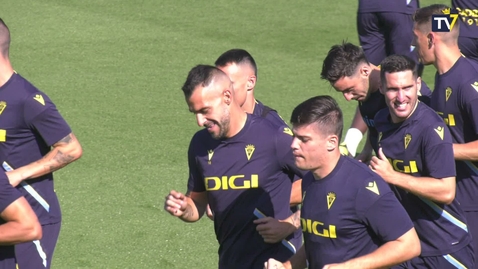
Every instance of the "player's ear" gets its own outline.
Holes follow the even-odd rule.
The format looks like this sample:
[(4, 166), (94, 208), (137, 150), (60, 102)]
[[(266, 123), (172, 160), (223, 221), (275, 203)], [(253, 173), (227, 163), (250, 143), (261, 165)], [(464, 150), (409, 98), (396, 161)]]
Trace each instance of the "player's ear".
[(339, 141), (338, 136), (334, 135), (329, 135), (327, 141), (327, 146), (326, 144), (327, 149), (329, 152), (333, 151), (337, 148), (339, 147)]
[(223, 99), (226, 104), (229, 105), (232, 103), (233, 97), (233, 91), (232, 87), (227, 87), (229, 88), (225, 88), (223, 92)]
[(252, 75), (253, 76), (249, 76), (246, 84), (247, 91), (253, 90), (255, 88), (256, 80), (256, 76)]
[(427, 36), (428, 48), (430, 49), (434, 44), (436, 36), (435, 35), (433, 32), (431, 32), (427, 34)]
[(379, 88), (380, 93), (384, 95), (385, 95), (384, 86), (383, 87), (382, 83), (380, 83)]
[(417, 91), (420, 92), (422, 84), (421, 81), (422, 83), (421, 77), (417, 77), (416, 81), (417, 85)]
[(361, 76), (365, 78), (369, 77), (370, 73), (371, 73), (371, 69), (369, 65), (365, 64), (364, 64), (360, 67), (359, 71)]

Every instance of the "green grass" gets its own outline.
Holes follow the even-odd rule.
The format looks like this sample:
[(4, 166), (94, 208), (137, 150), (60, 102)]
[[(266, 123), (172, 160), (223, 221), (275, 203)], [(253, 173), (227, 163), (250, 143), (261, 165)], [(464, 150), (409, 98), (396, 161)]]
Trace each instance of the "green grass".
[[(212, 64), (221, 53), (232, 48), (245, 48), (254, 56), (259, 68), (256, 98), (277, 109), (286, 121), (295, 106), (309, 97), (328, 93), (336, 98), (344, 111), (346, 129), (350, 124), (356, 103), (348, 103), (319, 78), (322, 61), (331, 46), (346, 39), (357, 44), (355, 20), (356, 2), (304, 1), (267, 0), (259, 1), (197, 1), (145, 0), (141, 1), (95, 0), (76, 1), (70, 0), (25, 1), (3, 0), (1, 16), (9, 26), (12, 34), (11, 57), (15, 69), (51, 97), (78, 137), (84, 148), (84, 155), (79, 161), (56, 173), (56, 188), (63, 210), (63, 225), (52, 268), (215, 268), (217, 261), (217, 246), (211, 221), (205, 219), (195, 224), (185, 224), (163, 211), (164, 198), (171, 189), (185, 191), (188, 172), (186, 158), (187, 146), (193, 133), (198, 129), (193, 116), (189, 113), (180, 89), (190, 68), (199, 63)], [(433, 67), (426, 67), (424, 78), (432, 88)], [(431, 4), (432, 0), (426, 0), (421, 5)]]

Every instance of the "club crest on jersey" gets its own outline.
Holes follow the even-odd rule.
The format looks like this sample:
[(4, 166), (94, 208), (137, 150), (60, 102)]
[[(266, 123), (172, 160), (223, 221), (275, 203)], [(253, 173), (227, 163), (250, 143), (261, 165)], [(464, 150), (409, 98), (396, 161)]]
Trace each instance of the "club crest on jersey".
[(445, 92), (446, 94), (446, 100), (447, 102), (452, 93), (452, 91), (451, 87), (447, 87)]
[(44, 106), (45, 104), (43, 96), (39, 94), (36, 95), (32, 98), (37, 101)]
[(8, 104), (4, 101), (0, 101), (0, 115), (2, 114), (7, 105)]
[(475, 90), (476, 91), (478, 92), (478, 82), (475, 82), (472, 84), (471, 85)]
[(255, 150), (255, 146), (251, 144), (250, 144), (245, 147), (246, 156), (248, 160), (248, 162), (251, 158)]
[(333, 192), (328, 192), (327, 197), (327, 203), (328, 209), (330, 209), (336, 198), (336, 194)]
[(211, 148), (209, 151), (208, 149), (208, 164), (210, 165), (211, 164), (211, 160), (213, 156), (214, 152)]
[(404, 146), (406, 150), (408, 146), (412, 139), (412, 135), (410, 134), (406, 134), (404, 138)]

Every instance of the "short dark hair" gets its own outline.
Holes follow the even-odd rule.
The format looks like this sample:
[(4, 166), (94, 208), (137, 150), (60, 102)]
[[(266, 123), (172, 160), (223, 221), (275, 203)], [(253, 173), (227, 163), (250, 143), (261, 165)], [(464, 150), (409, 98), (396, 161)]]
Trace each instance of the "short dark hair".
[[(442, 4), (433, 4), (428, 6), (420, 8), (416, 10), (413, 16), (413, 21), (419, 26), (421, 26), (425, 24), (430, 24), (430, 28), (431, 26), (432, 16), (435, 15), (444, 15), (443, 11), (447, 9), (451, 11), (450, 7), (446, 5)], [(459, 30), (459, 22), (457, 22), (454, 26), (454, 31)], [(455, 29), (456, 26), (456, 30)]]
[(233, 63), (239, 65), (237, 64), (241, 64), (245, 63), (248, 64), (253, 68), (255, 76), (257, 77), (257, 68), (256, 63), (254, 59), (251, 55), (250, 53), (243, 49), (232, 49), (225, 52), (215, 61), (215, 65), (219, 67), (222, 67)]
[(416, 78), (418, 77), (418, 70), (416, 62), (407, 56), (403, 55), (392, 55), (385, 58), (380, 64), (380, 77), (382, 85), (385, 85), (385, 73), (392, 73), (406, 71), (412, 71), (413, 77)]
[(332, 46), (323, 62), (321, 74), (321, 78), (327, 80), (332, 84), (334, 83), (343, 77), (348, 77), (353, 76), (357, 68), (360, 63), (364, 63), (369, 64), (369, 63), (362, 48), (358, 46), (348, 43), (344, 42), (340, 45), (336, 45)]
[(290, 121), (295, 126), (301, 126), (316, 123), (321, 131), (326, 135), (331, 135), (333, 134), (338, 136), (339, 140), (341, 140), (343, 128), (343, 114), (338, 104), (333, 97), (326, 95), (313, 97), (301, 103), (293, 110)]
[(188, 76), (183, 86), (182, 85), (182, 90), (184, 94), (186, 99), (190, 98), (196, 87), (200, 85), (203, 87), (209, 86), (213, 79), (219, 75), (222, 74), (227, 77), (221, 70), (213, 66), (200, 64), (194, 67), (189, 71)]
[(4, 57), (8, 57), (10, 44), (10, 33), (9, 29), (3, 20), (3, 19), (0, 18), (0, 52)]

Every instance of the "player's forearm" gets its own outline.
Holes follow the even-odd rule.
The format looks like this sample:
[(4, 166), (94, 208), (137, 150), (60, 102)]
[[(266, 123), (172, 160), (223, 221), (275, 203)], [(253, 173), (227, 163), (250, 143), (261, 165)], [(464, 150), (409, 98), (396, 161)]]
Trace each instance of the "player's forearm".
[(350, 128), (355, 128), (361, 131), (363, 135), (369, 129), (364, 121), (359, 109), (358, 105)]
[(410, 231), (409, 231), (398, 240), (387, 242), (371, 253), (345, 262), (344, 265), (345, 268), (368, 268), (372, 269), (389, 268), (395, 265), (402, 263), (415, 257), (420, 254), (420, 243), (413, 227)]
[(473, 161), (478, 161), (478, 140), (475, 141), (463, 144), (453, 144), (454, 157), (456, 160)]
[(386, 181), (418, 196), (443, 204), (450, 204), (454, 200), (455, 196), (455, 192), (456, 188), (455, 179), (445, 178), (447, 179), (440, 179), (428, 177), (416, 177), (402, 173), (394, 171), (386, 180)]
[(49, 173), (51, 173), (59, 169), (80, 158), (82, 154), (82, 148), (75, 136), (70, 134), (55, 144), (50, 152), (47, 153), (44, 157), (39, 160), (18, 168), (7, 173), (11, 184), (15, 186), (19, 184), (21, 181), (39, 177)]
[(302, 179), (298, 179), (300, 180), (296, 180), (292, 185), (290, 201), (290, 206), (294, 206), (298, 205), (302, 203), (302, 194), (301, 187)]
[(306, 256), (305, 247), (303, 244), (300, 249), (291, 257), (289, 261), (288, 261), (283, 264), (286, 269), (303, 269), (307, 267), (307, 263)]
[(292, 224), (293, 227), (295, 227), (294, 231), (291, 231), (291, 233), (295, 231), (297, 228), (298, 230), (301, 224), (300, 221), (300, 210), (297, 211), (286, 219), (282, 221)]
[(12, 245), (16, 244), (40, 239), (42, 236), (41, 226), (34, 223), (30, 223), (14, 221), (11, 221), (4, 224), (0, 225), (0, 245)]

